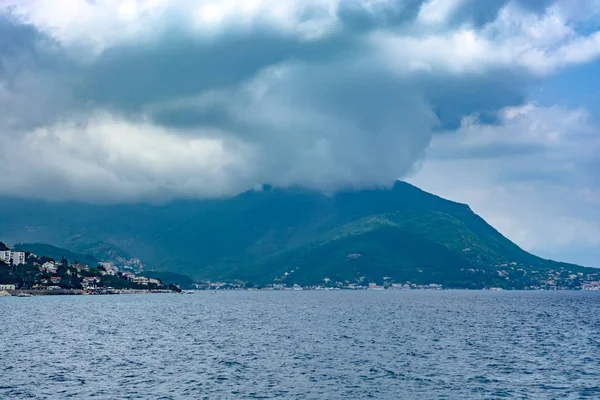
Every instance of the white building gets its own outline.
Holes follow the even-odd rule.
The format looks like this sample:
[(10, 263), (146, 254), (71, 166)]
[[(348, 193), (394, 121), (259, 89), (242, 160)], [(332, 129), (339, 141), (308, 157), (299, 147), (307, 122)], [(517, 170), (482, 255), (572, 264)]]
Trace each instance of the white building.
[(15, 265), (22, 265), (26, 263), (25, 258), (25, 252), (15, 251), (16, 252), (12, 252), (12, 264)]
[(0, 290), (15, 290), (15, 285), (13, 284), (0, 284)]
[(40, 267), (45, 271), (51, 273), (55, 273), (57, 272), (57, 268), (55, 264), (52, 262), (46, 262)]
[(122, 273), (122, 277), (127, 280), (132, 281), (135, 277), (136, 276), (132, 273), (127, 271)]
[(149, 283), (149, 278), (141, 276), (135, 276), (132, 280), (134, 283), (144, 285), (148, 285)]
[(8, 264), (10, 263), (11, 259), (11, 253), (13, 253), (9, 250), (4, 250), (6, 251), (0, 251), (0, 261), (2, 261)]
[(19, 265), (25, 264), (25, 252), (5, 250), (4, 251), (0, 251), (0, 260), (8, 264)]

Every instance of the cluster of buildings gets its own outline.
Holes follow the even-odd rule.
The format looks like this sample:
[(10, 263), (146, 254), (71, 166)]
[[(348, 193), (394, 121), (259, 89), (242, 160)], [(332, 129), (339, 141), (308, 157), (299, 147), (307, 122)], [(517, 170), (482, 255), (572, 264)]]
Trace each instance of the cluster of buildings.
[[(571, 271), (563, 268), (554, 270), (536, 269), (532, 267), (526, 269), (514, 262), (510, 263), (496, 264), (496, 269), (495, 273), (497, 277), (508, 282), (514, 282), (520, 280), (527, 282), (524, 289), (535, 290), (563, 290), (567, 289), (578, 290), (600, 290), (600, 272), (587, 273)], [(472, 269), (468, 269), (467, 272), (485, 272), (482, 270)]]
[[(113, 262), (100, 262), (96, 272), (103, 276), (119, 276), (126, 281), (145, 286), (153, 285), (162, 286), (162, 282), (157, 279), (149, 278), (142, 276), (138, 276), (131, 272), (127, 271), (119, 273), (119, 268), (115, 266)], [(75, 263), (67, 267), (74, 269), (81, 278), (81, 282), (84, 289), (92, 289), (98, 287), (102, 280), (100, 276), (87, 276), (91, 275), (89, 266), (84, 264)], [(39, 267), (40, 271), (56, 275), (58, 267), (62, 265), (62, 263), (53, 261), (47, 261)], [(49, 283), (58, 284), (61, 279), (59, 276), (54, 276), (50, 278)], [(67, 270), (67, 274), (71, 275), (71, 272)]]
[[(39, 257), (34, 254), (27, 256), (25, 252), (7, 249), (0, 251), (0, 260), (7, 264), (16, 266), (25, 265), (29, 262), (36, 267), (43, 275), (32, 275), (35, 279), (35, 284), (30, 288), (35, 289), (60, 289), (64, 284), (71, 285), (76, 281), (81, 282), (81, 287), (85, 290), (91, 290), (100, 289), (105, 283), (103, 277), (108, 276), (117, 277), (131, 283), (136, 285), (147, 286), (149, 289), (160, 288), (164, 286), (160, 280), (137, 275), (129, 271), (124, 271), (120, 272), (118, 267), (112, 262), (102, 262), (97, 266), (90, 268), (87, 264), (74, 263), (70, 264), (64, 260), (59, 262), (46, 258)], [(12, 284), (1, 285), (0, 290), (14, 290), (16, 285)], [(59, 268), (63, 268), (62, 272)]]
[(12, 265), (24, 265), (26, 262), (26, 256), (25, 252), (19, 251), (6, 250), (2, 250), (0, 253), (0, 260), (7, 264)]
[(309, 285), (289, 284), (278, 282), (270, 284), (258, 285), (250, 287), (242, 283), (218, 282), (205, 281), (193, 284), (195, 290), (239, 290), (244, 289), (255, 290), (278, 291), (318, 290), (415, 290), (439, 290), (444, 287), (440, 284), (426, 284), (422, 285), (409, 282), (401, 283), (389, 283), (390, 278), (386, 277), (383, 286), (373, 282), (363, 284), (349, 283), (349, 281), (341, 282), (335, 282), (328, 278), (323, 279), (324, 283), (321, 285)]
[[(120, 273), (121, 278), (133, 283), (140, 285), (146, 286), (151, 285), (156, 285), (160, 286), (163, 284), (160, 280), (137, 275), (132, 272), (128, 271), (124, 271)], [(119, 268), (115, 266), (113, 262), (101, 262), (100, 265), (105, 270), (100, 269), (100, 273), (103, 275), (110, 275), (114, 276), (119, 275)]]
[(550, 290), (572, 289), (591, 290), (600, 290), (600, 273), (588, 274), (584, 274), (580, 272), (574, 273), (562, 270), (558, 271), (551, 270), (546, 273), (545, 279), (542, 280), (539, 288)]
[[(52, 274), (56, 274), (59, 267), (64, 264), (61, 262), (51, 261), (47, 261), (40, 265), (36, 262), (33, 263), (34, 265), (38, 265), (40, 271)], [(75, 263), (70, 265), (65, 265), (65, 267), (72, 268), (76, 270), (78, 274), (80, 274), (90, 270), (89, 266), (84, 264)], [(67, 272), (69, 275), (70, 273), (68, 270)], [(100, 271), (101, 273), (104, 271)]]
[(367, 285), (361, 285), (357, 284), (336, 282), (335, 284), (324, 286), (319, 285), (313, 286), (302, 286), (295, 284), (291, 286), (288, 286), (284, 284), (268, 284), (262, 289), (269, 290), (400, 290), (423, 289), (431, 289), (438, 290), (442, 289), (442, 284), (433, 284), (419, 285), (408, 282), (403, 284), (397, 283), (379, 285), (376, 283), (372, 282)]

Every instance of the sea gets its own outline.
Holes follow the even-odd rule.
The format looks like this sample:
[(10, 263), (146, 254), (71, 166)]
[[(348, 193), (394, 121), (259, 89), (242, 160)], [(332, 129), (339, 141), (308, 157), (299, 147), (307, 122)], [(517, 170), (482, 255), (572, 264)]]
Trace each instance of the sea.
[(600, 399), (600, 292), (494, 291), (227, 291), (211, 293), (92, 296), (0, 297), (0, 399), (444, 399)]

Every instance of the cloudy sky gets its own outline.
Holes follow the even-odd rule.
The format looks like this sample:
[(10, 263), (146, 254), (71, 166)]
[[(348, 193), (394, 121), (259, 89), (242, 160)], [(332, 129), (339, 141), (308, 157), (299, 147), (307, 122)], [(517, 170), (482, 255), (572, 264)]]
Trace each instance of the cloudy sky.
[(86, 0), (0, 0), (0, 195), (113, 202), (160, 198), (229, 196), (267, 182), (279, 186), (300, 185), (330, 192), (340, 189), (388, 186), (401, 177), (431, 192), (467, 204), (520, 246), (544, 256), (600, 267), (600, 0)]

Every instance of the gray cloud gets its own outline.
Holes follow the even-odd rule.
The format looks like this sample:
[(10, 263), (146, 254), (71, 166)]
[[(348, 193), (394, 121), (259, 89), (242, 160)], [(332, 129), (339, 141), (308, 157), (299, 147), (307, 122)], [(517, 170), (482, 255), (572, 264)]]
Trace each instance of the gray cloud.
[(292, 38), (275, 36), (268, 32), (259, 32), (250, 35), (225, 37), (217, 42), (199, 40), (184, 33), (170, 32), (158, 42), (145, 45), (131, 44), (109, 49), (96, 59), (94, 63), (84, 71), (81, 86), (77, 88), (79, 96), (95, 101), (100, 105), (129, 108), (136, 108), (148, 103), (189, 96), (205, 91), (226, 87), (251, 79), (266, 66), (275, 65), (290, 60), (301, 60), (307, 62), (319, 62), (332, 58), (355, 45), (341, 37), (324, 42), (300, 42)]
[(0, 35), (3, 39), (0, 43), (0, 111), (0, 133), (5, 135), (44, 124), (52, 121), (55, 115), (63, 109), (67, 109), (76, 105), (72, 95), (72, 66), (64, 62), (60, 49), (54, 41), (39, 32), (35, 27), (20, 23), (12, 17), (8, 16), (4, 18), (0, 16)]
[[(263, 183), (307, 186), (329, 191), (345, 187), (385, 186), (414, 171), (435, 133), (450, 138), (466, 116), (476, 113), (482, 122), (500, 124), (497, 110), (523, 103), (530, 85), (546, 74), (570, 64), (584, 62), (599, 53), (590, 34), (569, 31), (570, 13), (561, 1), (549, 10), (550, 2), (497, 2), (492, 5), (473, 0), (431, 1), (345, 1), (307, 0), (301, 8), (295, 1), (244, 3), (183, 1), (171, 4), (141, 0), (135, 3), (116, 0), (70, 7), (67, 0), (62, 10), (49, 0), (16, 1), (0, 15), (0, 112), (0, 134), (6, 144), (0, 148), (0, 173), (9, 180), (0, 193), (59, 199), (117, 201), (188, 196), (207, 197), (231, 195)], [(486, 158), (516, 151), (537, 152), (536, 143), (506, 143), (471, 149), (455, 148), (452, 156)], [(528, 27), (533, 20), (539, 29), (532, 33)]]

